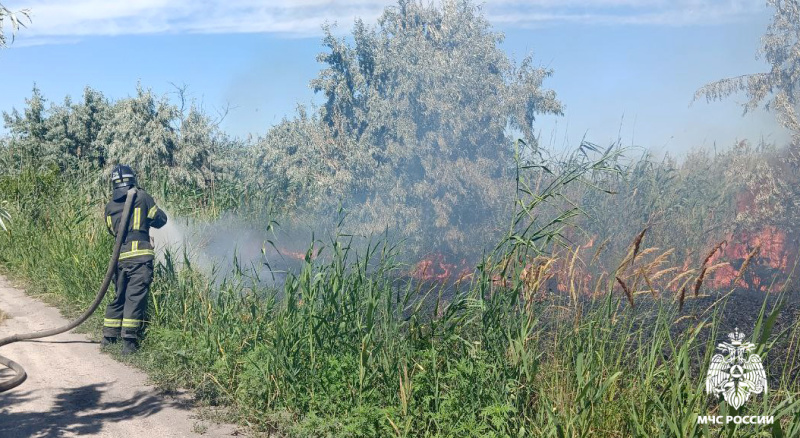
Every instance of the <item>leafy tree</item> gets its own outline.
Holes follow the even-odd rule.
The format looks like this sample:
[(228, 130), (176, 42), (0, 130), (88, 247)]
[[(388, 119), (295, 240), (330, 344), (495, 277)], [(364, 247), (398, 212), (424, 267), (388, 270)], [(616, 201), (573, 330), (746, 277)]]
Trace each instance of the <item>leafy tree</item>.
[(106, 157), (106, 151), (104, 146), (99, 140), (100, 131), (109, 115), (109, 103), (101, 93), (86, 86), (83, 97), (83, 103), (73, 104), (71, 99), (67, 97), (62, 105), (50, 107), (47, 122), (47, 143), (52, 155), (56, 157), (63, 170), (80, 165), (85, 165), (95, 168), (104, 166)]
[(250, 149), (250, 160), (253, 173), (250, 179), (256, 187), (260, 187), (273, 196), (277, 197), (284, 211), (295, 211), (303, 207), (318, 205), (330, 198), (337, 199), (347, 196), (350, 187), (354, 186), (352, 172), (358, 167), (352, 162), (364, 156), (351, 148), (342, 147), (343, 143), (352, 147), (353, 143), (344, 139), (334, 140), (330, 131), (315, 114), (309, 114), (305, 108), (299, 107), (297, 117), (285, 120), (270, 129), (264, 138), (259, 139), (257, 146)]
[(1, 4), (0, 5), (0, 49), (8, 46), (9, 40), (6, 34), (5, 25), (6, 27), (6, 21), (10, 22), (11, 30), (10, 40), (13, 42), (15, 34), (20, 28), (26, 25), (20, 20), (23, 16), (26, 20), (30, 20), (29, 10), (25, 9), (14, 12), (10, 10)]
[(75, 148), (69, 152), (80, 160), (89, 161), (92, 166), (103, 167), (106, 163), (106, 151), (100, 140), (100, 133), (103, 126), (107, 123), (111, 108), (107, 99), (99, 92), (87, 86), (84, 91), (82, 104), (73, 106), (67, 123), (74, 136), (76, 144)]
[[(110, 103), (100, 92), (87, 87), (80, 102), (74, 102), (68, 97), (60, 104), (52, 104), (46, 109), (46, 99), (36, 86), (22, 113), (15, 109), (10, 113), (4, 113), (5, 124), (11, 134), (1, 143), (4, 163), (13, 163), (10, 169), (0, 169), (2, 173), (25, 167), (39, 169), (46, 167), (68, 173), (78, 171), (83, 174), (96, 174), (98, 182), (104, 182), (113, 163), (130, 163), (148, 181), (163, 188), (176, 187), (170, 193), (187, 192), (193, 199), (213, 196), (216, 182), (227, 182), (242, 175), (239, 169), (243, 152), (242, 143), (230, 139), (219, 130), (218, 124), (194, 105), (184, 112), (164, 97), (158, 98), (149, 90), (138, 88), (136, 96)], [(235, 202), (235, 198), (226, 194), (225, 206)]]
[(753, 205), (746, 214), (740, 214), (736, 221), (749, 225), (769, 223), (778, 223), (788, 230), (796, 230), (800, 220), (800, 203), (796, 187), (800, 186), (800, 123), (798, 115), (800, 108), (800, 0), (767, 0), (774, 9), (773, 19), (762, 39), (762, 44), (759, 53), (770, 65), (769, 71), (724, 79), (708, 84), (697, 91), (695, 97), (704, 97), (708, 100), (720, 100), (738, 92), (745, 92), (749, 100), (744, 105), (745, 113), (764, 103), (766, 109), (774, 111), (780, 123), (793, 133), (792, 143), (779, 153), (771, 152), (774, 158), (757, 164), (747, 162), (739, 166), (741, 171), (737, 176), (747, 183), (747, 189), (753, 200)]
[(113, 105), (108, 123), (104, 125), (99, 134), (99, 138), (107, 148), (107, 161), (111, 163), (132, 163), (136, 170), (151, 177), (168, 177), (167, 169), (175, 166), (175, 151), (176, 135), (171, 123), (177, 116), (177, 109), (164, 98), (157, 99), (151, 91), (138, 87), (136, 96), (118, 101)]
[(231, 161), (231, 152), (232, 140), (220, 131), (217, 123), (199, 109), (196, 105), (192, 104), (186, 114), (181, 117), (174, 155), (174, 167), (170, 177), (176, 182), (193, 186), (203, 190), (210, 189), (216, 180), (220, 178), (233, 167), (237, 166), (237, 162)]
[[(513, 191), (511, 133), (517, 132), (532, 146), (536, 141), (533, 124), (538, 114), (561, 114), (562, 108), (553, 91), (544, 89), (541, 84), (553, 72), (535, 66), (530, 56), (517, 65), (499, 48), (504, 36), (494, 31), (479, 7), (466, 0), (446, 0), (439, 6), (403, 0), (385, 10), (374, 28), (357, 19), (351, 40), (336, 37), (328, 26), (323, 43), (328, 50), (317, 58), (326, 66), (310, 85), (327, 99), (317, 115), (285, 122), (277, 128), (287, 139), (270, 133), (258, 147), (269, 152), (265, 171), (286, 176), (284, 182), (309, 188), (310, 204), (338, 202), (337, 192), (352, 193), (349, 203), (363, 231), (379, 232), (388, 227), (441, 250), (455, 250), (474, 237), (488, 237), (506, 207), (505, 201)], [(318, 133), (300, 133), (305, 129), (318, 129)], [(319, 191), (306, 185), (321, 183)]]
[(69, 97), (65, 98), (63, 104), (45, 107), (47, 101), (35, 85), (31, 97), (26, 100), (26, 107), (22, 113), (15, 109), (8, 113), (4, 113), (5, 124), (11, 135), (10, 149), (20, 159), (20, 163), (37, 166), (57, 164), (62, 170), (71, 168), (81, 163), (87, 164), (91, 167), (103, 166), (106, 158), (105, 146), (98, 141), (101, 128), (106, 122), (110, 111), (107, 99), (99, 92), (88, 87), (84, 90), (83, 103), (73, 104)]
[(764, 102), (767, 109), (775, 111), (780, 122), (794, 134), (794, 143), (800, 148), (800, 121), (798, 117), (798, 105), (800, 105), (800, 0), (768, 0), (768, 4), (775, 9), (773, 20), (762, 39), (762, 45), (758, 53), (770, 64), (770, 70), (766, 72), (750, 74), (724, 79), (705, 85), (696, 92), (695, 98), (704, 97), (708, 100), (720, 100), (736, 93), (744, 91), (749, 99), (744, 105), (745, 112), (755, 109)]
[[(8, 46), (8, 40), (4, 26), (7, 19), (11, 26), (11, 41), (13, 41), (15, 34), (21, 27), (24, 27), (24, 23), (20, 20), (20, 16), (30, 20), (28, 9), (20, 10), (15, 13), (8, 9), (2, 4), (0, 4), (0, 49), (4, 48)], [(6, 231), (6, 223), (10, 218), (8, 211), (5, 207), (4, 203), (0, 203), (0, 228)]]
[(47, 147), (48, 127), (46, 121), (45, 105), (46, 101), (38, 87), (34, 85), (31, 97), (26, 99), (26, 107), (22, 113), (15, 109), (10, 113), (3, 112), (5, 127), (9, 130), (12, 141), (9, 147), (14, 155), (24, 164), (37, 167), (50, 162), (53, 158), (50, 154)]

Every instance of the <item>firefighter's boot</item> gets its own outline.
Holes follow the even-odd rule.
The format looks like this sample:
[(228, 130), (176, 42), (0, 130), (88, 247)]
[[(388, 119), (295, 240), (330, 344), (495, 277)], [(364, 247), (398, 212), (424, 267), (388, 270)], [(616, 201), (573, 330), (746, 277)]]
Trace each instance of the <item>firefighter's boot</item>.
[(134, 354), (138, 351), (139, 347), (138, 342), (134, 339), (125, 338), (122, 349), (121, 354), (125, 356)]

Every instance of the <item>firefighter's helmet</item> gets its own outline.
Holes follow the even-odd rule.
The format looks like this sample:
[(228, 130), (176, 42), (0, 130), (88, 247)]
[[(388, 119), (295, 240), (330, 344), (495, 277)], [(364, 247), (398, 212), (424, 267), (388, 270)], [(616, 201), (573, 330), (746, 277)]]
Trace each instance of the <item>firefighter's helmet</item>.
[(136, 175), (130, 167), (125, 165), (116, 165), (113, 169), (111, 175), (111, 180), (113, 187), (113, 194), (114, 200), (125, 196), (129, 187), (132, 187), (137, 185)]
[(132, 169), (128, 166), (124, 165), (118, 165), (114, 167), (111, 176), (111, 180), (114, 189), (133, 186), (137, 185), (135, 174)]

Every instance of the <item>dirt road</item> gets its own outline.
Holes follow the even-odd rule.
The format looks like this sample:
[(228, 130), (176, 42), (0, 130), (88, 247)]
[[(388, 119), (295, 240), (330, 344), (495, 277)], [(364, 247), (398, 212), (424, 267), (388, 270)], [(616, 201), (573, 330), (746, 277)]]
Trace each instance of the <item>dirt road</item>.
[[(2, 348), (2, 353), (24, 366), (29, 377), (20, 387), (0, 395), (0, 438), (97, 436), (102, 437), (224, 437), (237, 435), (236, 426), (220, 425), (198, 419), (186, 398), (165, 396), (147, 382), (147, 375), (102, 353), (99, 344), (80, 334), (63, 334), (51, 338), (13, 344)], [(0, 325), (0, 337), (19, 332), (27, 332), (61, 326), (67, 322), (57, 310), (25, 295), (22, 291), (11, 286), (5, 278), (0, 277), (0, 307), (8, 316)], [(0, 370), (0, 380), (10, 375), (7, 369)]]

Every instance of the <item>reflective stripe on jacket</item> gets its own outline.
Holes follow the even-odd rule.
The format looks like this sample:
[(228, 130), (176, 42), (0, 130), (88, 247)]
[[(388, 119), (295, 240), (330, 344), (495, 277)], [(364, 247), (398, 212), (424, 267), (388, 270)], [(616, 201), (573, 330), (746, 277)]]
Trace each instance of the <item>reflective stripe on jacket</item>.
[[(139, 188), (133, 203), (131, 215), (128, 222), (128, 230), (125, 241), (121, 249), (119, 260), (143, 261), (154, 258), (154, 250), (150, 240), (149, 232), (150, 228), (160, 228), (167, 223), (167, 215), (157, 207), (152, 197), (144, 189)], [(116, 237), (116, 231), (120, 222), (125, 202), (125, 197), (117, 200), (112, 200), (105, 206), (105, 218), (107, 227), (112, 236)]]

